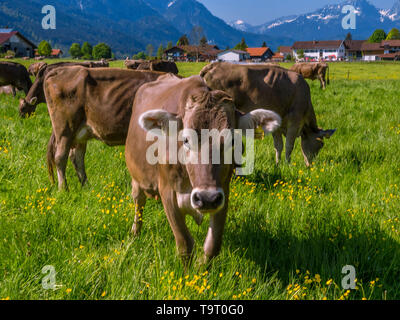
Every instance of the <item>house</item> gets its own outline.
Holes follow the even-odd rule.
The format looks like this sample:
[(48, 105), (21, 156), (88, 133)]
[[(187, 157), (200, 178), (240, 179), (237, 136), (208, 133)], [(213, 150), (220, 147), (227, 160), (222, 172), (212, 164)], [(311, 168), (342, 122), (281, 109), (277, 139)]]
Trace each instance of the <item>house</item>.
[(363, 56), (362, 51), (362, 46), (364, 42), (367, 42), (364, 40), (345, 40), (346, 56), (349, 60), (362, 60)]
[(177, 46), (171, 48), (164, 51), (164, 59), (175, 61), (189, 61), (194, 62), (211, 61), (216, 60), (218, 55), (222, 51), (215, 45), (210, 45), (206, 44), (206, 45), (197, 46), (193, 45)]
[(280, 54), (284, 56), (284, 60), (287, 60), (293, 57), (293, 50), (291, 46), (280, 46), (278, 50)]
[(14, 52), (16, 57), (28, 57), (33, 58), (36, 45), (30, 41), (17, 31), (13, 31), (12, 29), (0, 29), (0, 51), (4, 53), (10, 50)]
[(247, 48), (246, 50), (250, 56), (250, 59), (255, 62), (262, 62), (271, 59), (271, 58), (274, 54), (270, 48), (268, 47), (261, 47), (257, 48)]
[(57, 58), (57, 59), (61, 58), (64, 53), (63, 52), (61, 49), (52, 49), (51, 57), (53, 58)]
[(378, 56), (380, 59), (385, 60), (400, 60), (400, 40), (385, 40), (381, 42), (381, 48), (383, 48), (384, 52), (384, 53)]
[(238, 50), (232, 49), (225, 51), (218, 54), (218, 58), (217, 56), (218, 61), (235, 62), (239, 62), (247, 60), (251, 59), (250, 58), (249, 52), (245, 51)]
[(375, 61), (380, 60), (380, 56), (385, 54), (385, 51), (383, 47), (381, 47), (381, 43), (370, 43), (366, 41), (362, 45), (361, 49), (362, 51), (363, 61)]
[(276, 53), (271, 57), (271, 61), (274, 62), (283, 62), (285, 61), (285, 57), (282, 53), (278, 52)]
[(343, 40), (317, 41), (299, 41), (294, 43), (292, 47), (293, 49), (293, 54), (295, 59), (298, 60), (300, 59), (301, 53), (304, 54), (304, 59), (307, 61), (316, 61), (325, 60), (336, 61), (343, 60), (346, 55), (345, 44)]

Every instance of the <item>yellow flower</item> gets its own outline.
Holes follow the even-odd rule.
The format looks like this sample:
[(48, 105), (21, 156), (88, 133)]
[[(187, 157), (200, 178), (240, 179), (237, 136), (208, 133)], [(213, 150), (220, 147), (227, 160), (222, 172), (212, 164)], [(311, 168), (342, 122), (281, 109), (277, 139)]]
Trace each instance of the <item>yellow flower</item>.
[(71, 293), (72, 289), (71, 288), (67, 288), (66, 291), (67, 294)]
[(101, 295), (103, 298), (106, 294), (106, 291), (104, 291)]

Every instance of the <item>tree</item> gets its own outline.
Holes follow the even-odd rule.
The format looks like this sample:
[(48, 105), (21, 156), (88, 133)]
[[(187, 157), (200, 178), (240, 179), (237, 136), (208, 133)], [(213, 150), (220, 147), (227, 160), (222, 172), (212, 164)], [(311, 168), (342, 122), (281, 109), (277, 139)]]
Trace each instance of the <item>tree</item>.
[(200, 46), (204, 46), (203, 47), (207, 45), (208, 43), (207, 39), (204, 35), (200, 40)]
[(150, 45), (147, 45), (146, 50), (146, 52), (150, 58), (153, 56), (154, 48), (152, 44), (148, 44)]
[(398, 29), (394, 28), (388, 33), (388, 34), (386, 38), (386, 40), (399, 40), (400, 38), (400, 31)]
[(172, 41), (169, 41), (167, 45), (166, 51), (167, 50), (168, 50), (172, 48), (173, 46), (173, 45)]
[(146, 60), (147, 58), (146, 54), (142, 51), (143, 52), (140, 52), (134, 55), (133, 58), (135, 60)]
[(91, 60), (92, 58), (93, 47), (87, 42), (84, 42), (81, 49), (82, 55), (83, 55), (83, 59), (87, 60)]
[(248, 47), (246, 43), (244, 38), (242, 38), (241, 42), (234, 47), (234, 49), (239, 50), (246, 51), (246, 50)]
[(382, 29), (378, 29), (374, 31), (374, 32), (368, 40), (368, 42), (373, 43), (378, 43), (386, 39), (387, 36), (384, 30)]
[(177, 46), (183, 46), (188, 45), (190, 44), (186, 34), (182, 36), (181, 36), (177, 43)]
[(52, 51), (52, 47), (51, 46), (47, 41), (43, 40), (43, 42), (42, 40), (38, 46), (38, 47), (37, 51), (40, 56), (44, 56), (46, 57), (51, 56)]
[(112, 56), (111, 48), (106, 44), (104, 43), (98, 43), (93, 49), (93, 58), (97, 60), (104, 59), (110, 59)]
[(191, 44), (196, 45), (200, 45), (200, 42), (203, 37), (205, 37), (204, 31), (202, 27), (200, 26), (194, 26), (191, 31), (189, 36), (189, 40)]
[(352, 34), (349, 32), (346, 36), (345, 41), (352, 41)]
[(267, 47), (267, 45), (265, 41), (264, 41), (262, 45), (262, 47)]
[(157, 51), (157, 59), (160, 59), (161, 60), (163, 56), (164, 52), (164, 48), (162, 44), (161, 43)]
[(297, 51), (297, 55), (299, 59), (303, 59), (305, 57), (304, 54), (304, 50), (302, 49), (298, 50)]
[(72, 58), (76, 59), (81, 57), (82, 56), (82, 52), (80, 44), (76, 43), (73, 43), (70, 48), (69, 51), (70, 54)]

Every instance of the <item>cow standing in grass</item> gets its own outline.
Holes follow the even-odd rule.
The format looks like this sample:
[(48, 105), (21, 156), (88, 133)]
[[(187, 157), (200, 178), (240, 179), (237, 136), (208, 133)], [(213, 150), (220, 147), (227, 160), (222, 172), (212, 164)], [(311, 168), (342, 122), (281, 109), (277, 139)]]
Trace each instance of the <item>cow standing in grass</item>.
[[(204, 262), (208, 262), (220, 252), (229, 199), (229, 187), (234, 166), (223, 160), (218, 163), (213, 163), (212, 152), (214, 146), (208, 139), (204, 141), (190, 134), (189, 131), (198, 133), (205, 129), (218, 131), (240, 129), (253, 129), (261, 125), (267, 131), (271, 132), (279, 127), (280, 118), (275, 112), (260, 110), (244, 115), (236, 111), (233, 101), (227, 94), (221, 91), (212, 91), (198, 75), (185, 79), (164, 76), (154, 82), (146, 84), (139, 89), (135, 99), (126, 145), (126, 163), (132, 178), (132, 194), (136, 204), (135, 221), (132, 231), (138, 236), (142, 227), (142, 216), (147, 197), (161, 197), (168, 220), (174, 234), (178, 251), (185, 264), (189, 261), (193, 250), (194, 242), (185, 222), (186, 215), (191, 215), (200, 225), (204, 214), (210, 214), (210, 226), (204, 245)], [(166, 159), (165, 164), (159, 163), (152, 164), (146, 154), (153, 142), (148, 141), (148, 133), (158, 135), (158, 140), (163, 139), (170, 134), (170, 126), (176, 125), (182, 135), (182, 142), (175, 141), (183, 151), (186, 158), (194, 160), (184, 165), (181, 161), (174, 161), (171, 153), (159, 151), (158, 156)], [(228, 141), (221, 138), (214, 141), (223, 151)], [(202, 162), (202, 156), (204, 149), (208, 161)]]
[[(80, 66), (89, 68), (93, 68), (97, 66), (89, 62), (60, 62), (53, 64), (47, 65), (43, 65), (39, 68), (37, 73), (36, 78), (31, 88), (24, 99), (20, 99), (19, 106), (19, 112), (21, 117), (25, 117), (30, 115), (35, 112), (38, 104), (42, 103), (46, 103), (43, 87), (44, 80), (47, 74), (53, 70), (60, 67), (73, 66)], [(34, 69), (31, 70), (34, 71)]]
[(26, 68), (22, 65), (18, 63), (10, 62), (0, 62), (0, 86), (6, 86), (11, 85), (16, 88), (25, 92), (27, 95), (29, 90), (32, 86), (32, 82), (30, 78), (29, 74)]
[(54, 182), (53, 169), (55, 165), (57, 172), (59, 189), (67, 189), (67, 183), (65, 174), (67, 162), (69, 156), (74, 166), (82, 185), (86, 183), (87, 179), (84, 162), (87, 141), (91, 139), (97, 139), (111, 146), (125, 145), (134, 98), (138, 89), (145, 83), (153, 81), (165, 73), (153, 72), (146, 72), (109, 68), (98, 68), (92, 69), (76, 66), (74, 67), (59, 67), (48, 73), (44, 81), (44, 88), (48, 109), (52, 124), (53, 132), (48, 145), (47, 160), (50, 177)]
[(283, 135), (286, 136), (286, 160), (290, 162), (292, 153), (297, 137), (301, 137), (301, 146), (306, 165), (310, 166), (314, 158), (324, 145), (324, 138), (330, 138), (336, 130), (323, 130), (318, 127), (314, 110), (311, 99), (310, 87), (301, 75), (277, 66), (251, 65), (238, 65), (222, 62), (216, 62), (203, 68), (200, 74), (210, 88), (227, 92), (232, 98), (237, 108), (243, 112), (249, 112), (256, 109), (263, 108), (273, 110), (282, 117), (282, 125), (280, 129), (273, 133), (274, 142), (276, 153), (276, 164), (280, 162), (283, 149)]
[[(325, 89), (326, 88), (326, 84), (330, 85), (329, 72), (329, 67), (327, 63), (323, 63), (319, 62), (317, 63), (297, 63), (290, 68), (290, 70), (296, 72), (301, 75), (306, 79), (309, 79), (313, 81), (317, 79), (320, 81), (321, 85), (321, 89)], [(327, 76), (327, 81), (326, 78), (326, 74)]]

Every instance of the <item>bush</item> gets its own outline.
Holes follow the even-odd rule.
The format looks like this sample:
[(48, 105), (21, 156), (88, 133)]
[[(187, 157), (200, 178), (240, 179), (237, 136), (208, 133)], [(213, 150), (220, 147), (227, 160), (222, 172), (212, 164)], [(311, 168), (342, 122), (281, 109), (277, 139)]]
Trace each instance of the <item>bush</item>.
[(51, 56), (52, 50), (52, 48), (48, 41), (46, 41), (44, 40), (39, 43), (37, 51), (39, 56), (43, 56), (47, 57)]
[(137, 60), (146, 60), (147, 58), (146, 54), (144, 52), (140, 52), (132, 57), (134, 58), (132, 59)]
[(104, 59), (110, 59), (112, 56), (111, 48), (106, 44), (104, 43), (98, 43), (93, 49), (93, 58), (97, 60)]
[(82, 51), (79, 43), (73, 43), (70, 48), (69, 52), (72, 58), (76, 59), (81, 57), (82, 55)]

